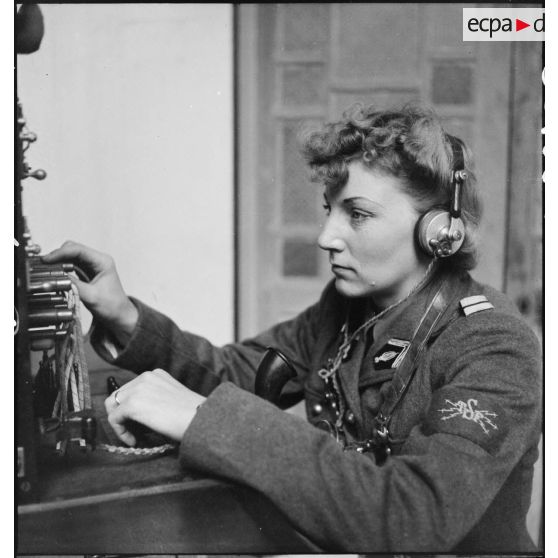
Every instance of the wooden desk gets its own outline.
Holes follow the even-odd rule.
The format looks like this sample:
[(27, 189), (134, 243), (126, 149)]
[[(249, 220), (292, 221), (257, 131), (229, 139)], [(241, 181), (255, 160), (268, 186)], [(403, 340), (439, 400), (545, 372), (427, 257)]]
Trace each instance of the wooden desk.
[[(40, 493), (38, 502), (18, 507), (17, 554), (143, 554), (164, 553), (168, 554), (251, 553), (305, 553), (319, 550), (292, 528), (286, 519), (270, 501), (252, 490), (220, 480), (203, 478), (187, 474), (179, 466), (176, 455), (143, 457), (118, 455), (99, 450), (85, 453), (74, 447), (66, 458), (59, 458), (50, 451), (40, 451), (39, 472)], [(106, 377), (116, 375), (121, 383), (134, 375), (130, 373), (107, 368), (90, 373), (94, 408), (101, 409), (106, 395)], [(108, 435), (105, 419), (99, 419), (100, 437)]]

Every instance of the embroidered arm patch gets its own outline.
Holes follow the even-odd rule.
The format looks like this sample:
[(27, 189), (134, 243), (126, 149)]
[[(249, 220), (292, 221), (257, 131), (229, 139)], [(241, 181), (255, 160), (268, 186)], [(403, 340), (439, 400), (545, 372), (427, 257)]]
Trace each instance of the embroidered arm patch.
[(507, 433), (508, 427), (508, 420), (501, 406), (495, 402), (495, 397), (484, 393), (464, 389), (447, 387), (434, 394), (425, 424), (427, 433), (444, 433), (457, 435), (467, 439), (479, 445), (489, 453), (496, 453)]

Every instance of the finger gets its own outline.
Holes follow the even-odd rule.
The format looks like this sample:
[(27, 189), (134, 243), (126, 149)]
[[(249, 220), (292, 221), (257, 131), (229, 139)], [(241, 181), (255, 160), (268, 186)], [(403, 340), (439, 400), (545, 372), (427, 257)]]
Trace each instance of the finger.
[(109, 416), (110, 418), (111, 413), (113, 413), (118, 405), (117, 405), (115, 401), (114, 394), (112, 394), (106, 398), (104, 402), (105, 409), (107, 417), (107, 420)]
[(132, 433), (128, 431), (124, 424), (126, 420), (124, 415), (118, 408), (114, 412), (110, 413), (108, 417), (108, 421), (118, 438), (125, 444), (129, 446), (135, 446), (137, 442), (136, 438)]
[(114, 411), (118, 407), (124, 403), (128, 399), (128, 395), (125, 395), (126, 388), (130, 388), (129, 384), (136, 381), (135, 379), (125, 384), (121, 387), (117, 389), (106, 398), (104, 402), (105, 408), (107, 415)]
[(94, 287), (83, 281), (73, 275), (68, 275), (73, 284), (77, 287), (80, 299), (86, 306), (90, 303), (93, 303), (95, 299), (95, 292)]
[(45, 263), (54, 263), (62, 261), (78, 262), (83, 264), (96, 272), (106, 268), (110, 263), (110, 256), (88, 247), (82, 244), (72, 241), (67, 241), (60, 247), (41, 257)]
[(85, 245), (70, 240), (65, 242), (61, 246), (42, 256), (43, 260), (49, 263), (55, 261), (66, 258), (78, 258), (82, 255), (85, 250)]
[(121, 387), (105, 400), (105, 407), (107, 411), (107, 418), (109, 423), (120, 440), (129, 446), (135, 446), (137, 442), (136, 437), (126, 428), (126, 424), (130, 419), (128, 412), (123, 404), (124, 400), (122, 398)]

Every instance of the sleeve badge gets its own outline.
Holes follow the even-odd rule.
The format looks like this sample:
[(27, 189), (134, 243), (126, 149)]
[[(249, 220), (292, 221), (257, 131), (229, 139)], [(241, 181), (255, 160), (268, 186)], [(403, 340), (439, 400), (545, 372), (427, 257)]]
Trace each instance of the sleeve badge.
[(478, 409), (478, 400), (470, 398), (466, 402), (461, 400), (454, 402), (448, 399), (445, 400), (446, 408), (437, 410), (442, 414), (441, 420), (445, 421), (456, 418), (472, 421), (480, 426), (487, 436), (490, 428), (498, 431), (498, 427), (493, 420), (499, 415), (491, 410), (482, 410)]
[(491, 454), (498, 452), (502, 442), (506, 439), (510, 424), (509, 414), (499, 403), (496, 395), (459, 387), (454, 387), (448, 385), (434, 392), (429, 409), (423, 424), (425, 434), (443, 433), (462, 437), (478, 445)]

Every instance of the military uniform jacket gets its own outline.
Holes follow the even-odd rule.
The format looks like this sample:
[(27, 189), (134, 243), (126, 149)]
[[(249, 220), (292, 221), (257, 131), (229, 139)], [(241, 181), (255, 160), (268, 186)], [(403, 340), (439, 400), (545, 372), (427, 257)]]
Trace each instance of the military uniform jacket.
[[(127, 346), (113, 360), (100, 340), (105, 334), (97, 327), (92, 342), (102, 357), (136, 373), (161, 367), (197, 393), (208, 396), (182, 438), (179, 457), (184, 466), (244, 484), (268, 496), (286, 515), (297, 529), (325, 551), (366, 552), (520, 552), (536, 550), (525, 528), (540, 429), (541, 386), (539, 341), (501, 293), (473, 281), (467, 273), (459, 276), (438, 274), (431, 282), (358, 336), (337, 374), (345, 400), (345, 421), (356, 440), (368, 438), (386, 390), (398, 368), (394, 366), (441, 281), (451, 283), (449, 308), (431, 336), (406, 393), (394, 413), (390, 426), (394, 453), (380, 466), (372, 454), (346, 450), (328, 433), (316, 427), (332, 413), (318, 372), (338, 351), (341, 329), (348, 318), (355, 327), (366, 315), (366, 304), (361, 300), (346, 301), (330, 282), (319, 301), (301, 314), (243, 342), (217, 348), (203, 338), (180, 330), (170, 319), (132, 298), (139, 310), (139, 322)], [(255, 373), (264, 350), (270, 346), (278, 348), (294, 363), (298, 377), (287, 386), (289, 395), (305, 399), (308, 421), (283, 411), (253, 394)]]

